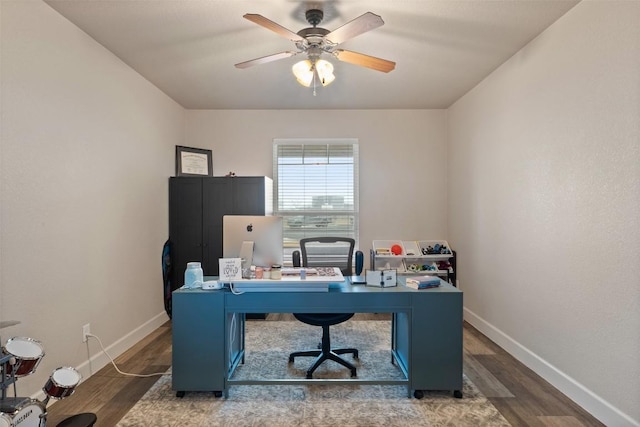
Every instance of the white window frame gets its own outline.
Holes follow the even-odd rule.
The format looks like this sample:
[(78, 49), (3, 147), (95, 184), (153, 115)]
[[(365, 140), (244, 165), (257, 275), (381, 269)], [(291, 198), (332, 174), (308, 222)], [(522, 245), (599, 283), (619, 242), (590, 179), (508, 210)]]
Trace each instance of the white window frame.
[[(356, 251), (359, 246), (359, 142), (357, 138), (287, 138), (287, 139), (273, 139), (273, 209), (274, 215), (283, 216), (283, 238), (284, 260), (287, 265), (291, 262), (291, 255), (294, 250), (299, 249), (299, 239), (305, 237), (315, 237), (319, 235), (326, 235), (352, 237), (356, 242)], [(349, 183), (353, 192), (353, 206), (343, 206), (344, 209), (318, 210), (307, 208), (301, 216), (299, 210), (284, 209), (279, 206), (280, 198), (280, 178), (279, 174), (280, 158), (278, 147), (287, 145), (312, 146), (351, 145), (353, 164), (353, 182)], [(297, 226), (291, 223), (300, 221), (300, 230), (293, 228)], [(327, 223), (323, 224), (325, 218), (338, 218)], [(309, 167), (318, 166), (309, 163)], [(346, 220), (350, 221), (348, 225), (344, 224)]]

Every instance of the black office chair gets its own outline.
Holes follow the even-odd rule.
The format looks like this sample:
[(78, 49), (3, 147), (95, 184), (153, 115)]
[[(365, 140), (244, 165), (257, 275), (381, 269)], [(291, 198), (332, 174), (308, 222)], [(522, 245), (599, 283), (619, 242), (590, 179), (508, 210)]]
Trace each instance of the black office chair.
[[(352, 260), (355, 244), (355, 239), (336, 237), (301, 238), (300, 243), (302, 258), (299, 251), (294, 251), (293, 256), (294, 267), (339, 267), (343, 275), (348, 276), (352, 275)], [(303, 356), (315, 356), (316, 360), (306, 373), (306, 378), (311, 379), (314, 371), (326, 360), (332, 360), (351, 370), (351, 377), (357, 377), (357, 371), (355, 366), (338, 355), (345, 354), (353, 354), (354, 359), (358, 359), (358, 350), (354, 348), (336, 349), (331, 349), (329, 327), (346, 321), (353, 317), (354, 313), (294, 313), (295, 318), (304, 323), (316, 326), (321, 326), (323, 331), (321, 343), (318, 350), (310, 350), (291, 353), (288, 361), (293, 364), (295, 357)], [(362, 270), (363, 255), (361, 251), (356, 251), (356, 270), (356, 274), (360, 274)]]

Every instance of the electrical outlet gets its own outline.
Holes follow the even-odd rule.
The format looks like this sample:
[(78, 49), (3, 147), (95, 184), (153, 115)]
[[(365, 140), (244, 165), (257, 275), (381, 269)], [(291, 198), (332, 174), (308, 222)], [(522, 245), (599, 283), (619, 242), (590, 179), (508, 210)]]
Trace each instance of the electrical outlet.
[(82, 327), (82, 340), (83, 342), (87, 342), (88, 338), (88, 335), (91, 334), (90, 329), (90, 323), (86, 324)]

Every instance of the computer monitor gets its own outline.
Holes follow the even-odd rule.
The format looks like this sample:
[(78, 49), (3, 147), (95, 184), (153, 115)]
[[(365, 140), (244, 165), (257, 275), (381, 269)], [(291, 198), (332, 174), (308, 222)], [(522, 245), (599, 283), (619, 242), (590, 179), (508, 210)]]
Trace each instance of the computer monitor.
[(252, 259), (250, 264), (258, 266), (269, 266), (283, 263), (283, 224), (282, 217), (275, 216), (223, 215), (223, 258), (247, 258), (246, 250), (247, 246), (246, 242), (253, 242), (253, 247)]

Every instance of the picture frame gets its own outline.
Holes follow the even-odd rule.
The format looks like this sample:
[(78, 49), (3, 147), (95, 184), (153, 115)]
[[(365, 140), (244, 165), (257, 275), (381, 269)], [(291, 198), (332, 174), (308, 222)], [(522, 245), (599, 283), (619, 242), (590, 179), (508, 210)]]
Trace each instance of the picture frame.
[(176, 176), (213, 176), (212, 163), (212, 150), (181, 146), (176, 146)]

